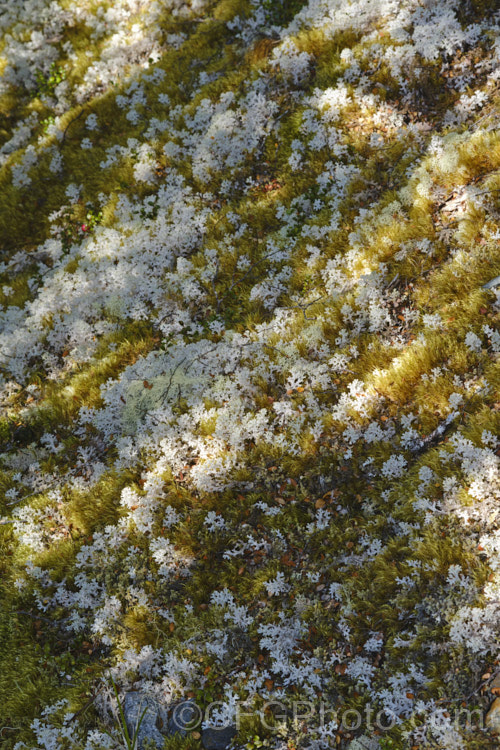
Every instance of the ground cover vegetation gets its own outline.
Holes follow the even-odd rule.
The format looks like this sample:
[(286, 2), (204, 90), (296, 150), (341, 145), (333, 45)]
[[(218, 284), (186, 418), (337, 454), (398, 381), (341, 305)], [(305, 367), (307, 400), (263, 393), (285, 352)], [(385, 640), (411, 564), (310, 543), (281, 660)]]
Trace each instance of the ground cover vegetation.
[[(237, 704), (256, 711), (267, 701), (323, 701), (337, 711), (372, 707), (393, 724), (369, 736), (381, 748), (490, 748), (494, 729), (453, 721), (459, 707), (485, 715), (500, 688), (493, 683), (500, 668), (499, 287), (500, 261), (500, 14), (495, 0), (15, 0), (0, 6), (0, 597), (0, 736), (3, 749), (85, 750), (127, 747), (119, 710), (132, 690), (168, 708), (188, 699), (219, 707), (197, 731), (164, 737), (165, 749), (202, 748), (201, 729), (234, 720)], [(231, 741), (235, 750), (348, 747), (367, 727), (350, 728), (314, 715), (306, 722), (283, 721), (269, 714), (266, 725), (248, 715)]]

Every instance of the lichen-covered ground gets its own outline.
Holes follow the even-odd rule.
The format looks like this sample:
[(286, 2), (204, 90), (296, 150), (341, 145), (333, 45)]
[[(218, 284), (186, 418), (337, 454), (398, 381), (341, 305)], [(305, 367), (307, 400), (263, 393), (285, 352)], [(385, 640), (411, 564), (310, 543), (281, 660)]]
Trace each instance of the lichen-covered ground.
[[(233, 749), (356, 748), (355, 737), (380, 748), (492, 748), (499, 723), (484, 718), (500, 689), (500, 370), (500, 283), (492, 282), (500, 273), (500, 16), (494, 0), (6, 0), (0, 6), (0, 450), (0, 743), (4, 749), (95, 750), (127, 747), (118, 708), (132, 691), (168, 711), (188, 698), (203, 711), (203, 722), (185, 735), (164, 735), (164, 748), (191, 750), (207, 745), (206, 729), (218, 724), (238, 725)], [(313, 707), (306, 718), (296, 717), (300, 700)]]

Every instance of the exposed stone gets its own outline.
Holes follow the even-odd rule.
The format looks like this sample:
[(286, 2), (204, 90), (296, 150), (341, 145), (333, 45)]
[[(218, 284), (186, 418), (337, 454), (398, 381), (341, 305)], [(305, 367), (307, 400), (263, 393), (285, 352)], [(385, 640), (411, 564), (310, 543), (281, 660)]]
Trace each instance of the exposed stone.
[[(171, 736), (177, 733), (184, 737), (190, 731), (198, 729), (202, 718), (200, 709), (192, 699), (177, 704), (172, 707), (158, 703), (153, 697), (145, 695), (137, 691), (131, 691), (124, 696), (123, 707), (126, 722), (130, 737), (134, 735), (137, 725), (143, 712), (145, 711), (143, 719), (138, 730), (136, 748), (140, 750), (144, 747), (145, 740), (152, 740), (158, 748), (163, 747), (163, 736)], [(234, 734), (234, 730), (230, 729), (232, 733), (226, 743), (223, 732), (228, 730), (216, 730), (219, 744), (209, 746), (215, 748), (225, 748)]]
[(482, 286), (482, 289), (488, 290), (489, 289), (494, 288), (500, 285), (500, 276), (498, 276), (486, 283)]
[(489, 710), (486, 716), (485, 722), (487, 727), (494, 732), (500, 733), (500, 698), (496, 698), (491, 705)]
[(193, 698), (178, 704), (173, 708), (167, 720), (164, 724), (165, 729), (161, 730), (167, 734), (173, 734), (178, 733), (184, 737), (187, 732), (198, 728), (202, 718), (200, 710)]
[[(158, 705), (153, 699), (137, 691), (133, 691), (126, 694), (123, 703), (123, 710), (129, 735), (132, 739), (137, 729), (137, 741), (135, 747), (139, 750), (143, 747), (146, 740), (152, 740), (158, 748), (163, 747), (163, 737), (157, 726), (158, 714)], [(141, 722), (141, 717), (144, 711), (144, 715)], [(136, 729), (140, 721), (140, 727)]]
[(205, 750), (225, 750), (229, 745), (236, 733), (236, 729), (233, 725), (228, 727), (218, 728), (211, 728), (203, 730), (202, 735), (202, 742)]
[(379, 743), (377, 739), (368, 737), (367, 735), (364, 735), (354, 740), (348, 745), (348, 750), (379, 750)]
[(490, 690), (495, 689), (500, 689), (500, 673), (498, 673), (489, 681), (489, 685), (488, 686)]

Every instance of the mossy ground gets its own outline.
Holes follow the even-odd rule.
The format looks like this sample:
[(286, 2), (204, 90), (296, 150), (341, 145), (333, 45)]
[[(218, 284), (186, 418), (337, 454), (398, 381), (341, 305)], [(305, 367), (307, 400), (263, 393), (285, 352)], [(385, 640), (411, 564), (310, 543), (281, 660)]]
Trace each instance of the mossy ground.
[[(460, 98), (450, 81), (466, 63), (494, 55), (488, 34), (437, 60), (416, 59), (401, 81), (382, 56), (392, 42), (381, 18), (371, 21), (372, 36), (363, 28), (344, 28), (331, 35), (315, 25), (290, 32), (298, 54), (311, 56), (305, 75), (295, 81), (275, 56), (280, 34), (306, 3), (260, 2), (264, 23), (251, 37), (239, 36), (227, 21), (250, 18), (256, 4), (218, 0), (185, 17), (169, 11), (157, 19), (162, 52), (146, 71), (165, 70), (161, 83), (145, 79), (137, 124), (115, 103), (142, 74), (135, 64), (83, 101), (70, 97), (60, 113), (55, 90), (64, 80), (76, 92), (91, 61), (102, 54), (107, 37), (96, 40), (84, 22), (67, 27), (53, 66), (39, 73), (36, 86), (7, 87), (1, 95), (0, 136), (7, 142), (15, 124), (36, 111), (40, 119), (29, 140), (40, 150), (27, 188), (14, 185), (11, 170), (24, 159), (26, 144), (7, 156), (0, 171), (1, 301), (6, 321), (9, 307), (36, 309), (45, 276), (55, 273), (56, 261), (38, 253), (49, 236), (61, 238), (65, 279), (88, 276), (87, 244), (109, 229), (131, 239), (138, 223), (151, 227), (163, 210), (153, 199), (172, 173), (182, 176), (208, 218), (202, 240), (187, 253), (201, 295), (186, 300), (170, 266), (157, 268), (160, 286), (170, 273), (172, 285), (141, 317), (122, 315), (118, 304), (92, 310), (114, 326), (96, 337), (91, 355), (79, 358), (69, 342), (50, 343), (60, 315), (55, 304), (43, 322), (42, 349), (51, 353), (51, 366), (36, 349), (19, 375), (12, 371), (6, 354), (0, 438), (5, 457), (1, 474), (0, 736), (4, 747), (45, 747), (32, 731), (44, 708), (65, 697), (81, 736), (106, 723), (92, 701), (101, 682), (128, 651), (148, 647), (189, 660), (197, 677), (178, 691), (204, 705), (227, 698), (226, 684), (243, 672), (267, 672), (257, 703), (275, 695), (305, 700), (310, 694), (300, 683), (284, 683), (269, 651), (262, 647), (259, 626), (299, 616), (304, 628), (296, 644), (304, 663), (313, 660), (322, 675), (316, 694), (341, 711), (381, 701), (394, 675), (410, 675), (402, 693), (401, 722), (388, 732), (375, 731), (382, 748), (421, 747), (417, 728), (426, 721), (418, 702), (485, 712), (492, 698), (483, 675), (497, 670), (498, 630), (488, 648), (478, 652), (449, 637), (454, 616), (462, 607), (487, 606), (487, 589), (498, 574), (481, 550), (480, 537), (497, 531), (495, 477), (482, 505), (468, 492), (474, 479), (455, 452), (454, 435), (481, 448), (485, 431), (497, 437), (500, 427), (498, 348), (483, 330), (498, 327), (498, 305), (483, 285), (499, 274), (500, 133), (495, 129), (500, 97), (481, 67), (468, 93), (485, 90), (487, 102), (458, 123), (446, 118)], [(198, 459), (177, 470), (161, 465), (161, 507), (172, 506), (181, 520), (167, 532), (157, 513), (147, 534), (140, 530), (120, 498), (131, 487), (141, 502), (157, 453), (146, 439), (131, 465), (119, 464), (121, 427), (102, 440), (95, 424), (81, 430), (80, 409), (105, 409), (104, 387), (156, 351), (168, 358), (181, 335), (186, 345), (208, 341), (216, 347), (227, 330), (250, 337), (274, 325), (276, 308), (291, 311), (286, 330), (277, 327), (246, 361), (251, 412), (274, 415), (273, 404), (285, 401), (296, 416), (316, 412), (319, 428), (306, 421), (297, 437), (290, 422), (275, 430), (284, 440), (245, 439), (226, 487), (212, 491), (197, 488), (190, 474)], [(238, 103), (261, 77), (276, 123), (229, 169), (222, 160), (203, 178), (187, 145), (173, 157), (162, 150), (166, 141), (180, 142), (205, 99), (216, 102), (229, 91)], [(99, 587), (123, 600), (121, 613), (105, 635), (86, 624), (75, 632), (66, 627), (72, 609), (50, 601), (57, 583), (76, 591), (77, 555), (105, 529), (129, 519), (126, 535), (92, 571)], [(337, 86), (346, 71), (345, 49), (351, 50), (365, 84), (349, 80), (337, 119), (338, 141), (310, 149), (303, 121), (313, 96)], [(308, 747), (307, 730), (293, 726), (282, 736), (247, 718), (234, 747)], [(254, 290), (277, 272), (268, 252), (286, 223), (289, 273), (273, 306)], [(136, 150), (107, 169), (99, 167), (111, 146), (129, 147), (130, 139), (153, 144), (155, 178), (150, 182), (136, 179)], [(348, 359), (347, 366), (332, 365), (329, 384), (289, 384), (293, 363), (316, 367), (320, 345)], [(193, 429), (203, 446), (221, 440), (220, 411), (229, 399), (207, 390), (204, 419)], [(166, 582), (149, 545), (166, 534), (190, 575), (174, 571)], [(353, 170), (343, 189), (341, 172), (328, 178), (338, 193), (336, 226), (321, 234), (333, 215), (317, 179), (346, 161)], [(225, 588), (253, 619), (247, 627), (234, 626), (210, 597)], [(11, 522), (18, 506), (40, 514), (39, 549), (22, 540), (22, 525)], [(150, 121), (166, 117), (157, 93), (168, 95), (170, 112), (179, 107), (176, 132), (145, 136)], [(161, 307), (187, 309), (194, 327), (164, 336)], [(459, 22), (488, 24), (492, 3), (457, 4)], [(215, 630), (227, 631), (227, 654), (222, 661), (204, 650), (204, 642)], [(9, 494), (30, 466), (47, 482), (19, 496)], [(424, 441), (450, 414), (450, 396), (462, 396), (452, 427), (433, 442)], [(421, 450), (402, 444), (402, 419), (413, 413)], [(370, 685), (350, 674), (349, 665), (360, 653), (374, 669)], [(463, 748), (490, 748), (493, 737), (483, 730), (463, 733)], [(389, 435), (388, 439), (345, 438), (346, 425), (363, 433), (371, 421)], [(147, 605), (128, 596), (130, 551), (134, 550), (135, 582), (146, 593)], [(290, 588), (282, 598), (271, 596), (265, 586), (283, 570)], [(180, 381), (173, 411), (180, 419), (194, 408)], [(199, 736), (165, 739), (165, 748), (199, 748)], [(68, 202), (68, 184), (79, 185), (80, 195), (58, 222), (51, 216)], [(356, 733), (340, 726), (327, 740), (344, 749)], [(263, 543), (234, 556), (224, 554), (248, 535)], [(405, 470), (395, 477), (383, 469), (397, 453), (405, 456)], [(125, 195), (135, 207), (136, 215), (127, 226), (117, 207)], [(418, 502), (423, 466), (434, 472), (425, 492), (426, 510)], [(449, 586), (448, 575), (455, 565), (468, 580), (466, 589)], [(47, 593), (29, 573), (29, 563), (48, 573)], [(455, 475), (459, 501), (454, 507), (442, 480)], [(367, 395), (363, 411), (348, 386), (358, 380)], [(205, 521), (211, 510), (224, 518), (224, 529), (211, 531)], [(135, 378), (146, 397), (156, 387), (153, 375)], [(378, 653), (362, 650), (373, 632), (382, 638)], [(50, 432), (62, 448), (50, 453), (40, 440)], [(298, 140), (303, 142), (301, 168), (290, 165)], [(379, 275), (377, 296), (369, 297), (369, 274)], [(63, 155), (63, 172), (50, 170), (54, 152)], [(235, 240), (231, 214), (248, 227)], [(89, 132), (85, 118), (95, 113), (100, 129)], [(476, 349), (465, 343), (471, 330), (482, 340)], [(317, 263), (309, 263), (311, 243), (321, 247)], [(343, 414), (334, 411), (346, 393), (351, 401)], [(275, 375), (268, 379), (257, 366), (259, 357)], [(281, 511), (271, 516), (257, 506), (261, 501)], [(322, 507), (330, 516), (324, 528), (316, 519)], [(78, 747), (62, 735), (53, 747)], [(331, 584), (342, 585), (342, 599), (329, 594)], [(181, 44), (166, 43), (170, 34), (183, 34)], [(69, 59), (62, 42), (70, 40), (75, 54)], [(208, 274), (211, 252), (217, 257), (216, 271)], [(14, 262), (20, 249), (27, 257), (19, 269)], [(332, 270), (335, 263), (345, 271), (340, 283)], [(408, 664), (426, 675), (415, 680)], [(92, 463), (99, 464), (99, 475), (92, 480)], [(385, 323), (375, 322), (381, 306)], [(80, 147), (90, 136), (93, 148)]]

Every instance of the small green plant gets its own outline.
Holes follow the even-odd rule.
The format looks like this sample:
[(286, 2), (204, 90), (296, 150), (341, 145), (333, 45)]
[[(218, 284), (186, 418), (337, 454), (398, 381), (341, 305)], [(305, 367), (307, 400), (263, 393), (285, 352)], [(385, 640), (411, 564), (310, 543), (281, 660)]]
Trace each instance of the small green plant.
[(103, 215), (101, 210), (99, 211), (90, 205), (87, 210), (86, 217), (87, 222), (82, 227), (83, 231), (88, 232), (93, 230), (102, 220)]
[(68, 251), (73, 244), (80, 241), (94, 231), (96, 227), (102, 220), (103, 216), (102, 212), (94, 208), (92, 204), (86, 206), (85, 220), (81, 220), (83, 206), (66, 207), (60, 211), (58, 218), (58, 222), (53, 231), (55, 236), (61, 240), (64, 251)]
[(387, 737), (380, 739), (379, 742), (381, 750), (395, 750), (393, 749), (397, 747), (396, 746), (395, 742), (389, 737)]
[(35, 72), (35, 77), (37, 85), (37, 93), (40, 95), (52, 95), (57, 87), (65, 78), (65, 73), (63, 68), (59, 66), (54, 62), (51, 66), (48, 75), (39, 70)]
[(256, 735), (247, 742), (245, 746), (246, 750), (259, 750), (262, 748), (266, 748), (270, 747), (269, 739), (263, 739)]
[(42, 124), (44, 134), (47, 134), (50, 126), (54, 124), (55, 120), (54, 116), (51, 115), (41, 121), (41, 126)]

